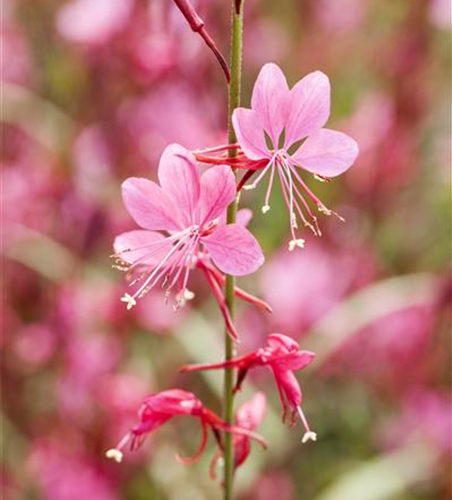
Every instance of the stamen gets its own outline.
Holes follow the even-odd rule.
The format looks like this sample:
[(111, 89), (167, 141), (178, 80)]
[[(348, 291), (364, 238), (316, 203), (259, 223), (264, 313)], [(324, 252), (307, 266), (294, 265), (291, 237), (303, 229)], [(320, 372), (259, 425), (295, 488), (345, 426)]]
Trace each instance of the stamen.
[(138, 303), (136, 301), (130, 294), (126, 293), (125, 293), (123, 297), (121, 297), (121, 301), (126, 303), (127, 305), (127, 310), (129, 310)]
[(310, 440), (315, 441), (317, 440), (317, 434), (310, 429), (309, 425), (305, 416), (300, 406), (297, 406), (297, 411), (299, 415), (303, 425), (306, 431), (304, 435), (303, 434), (302, 442), (303, 444)]
[(305, 244), (305, 240), (303, 239), (294, 239), (289, 242), (289, 251), (293, 251), (296, 247), (300, 248), (304, 248)]
[(119, 450), (115, 448), (114, 448), (107, 450), (107, 452), (105, 454), (106, 457), (110, 459), (112, 459), (118, 463), (121, 463), (123, 459), (123, 453)]
[(271, 208), (270, 205), (267, 204), (267, 205), (262, 206), (261, 210), (263, 214), (266, 214), (270, 209)]
[(123, 459), (123, 454), (121, 450), (126, 444), (129, 440), (132, 434), (133, 433), (129, 432), (121, 439), (116, 448), (113, 448), (106, 451), (105, 455), (107, 458), (115, 460), (117, 463), (121, 463)]

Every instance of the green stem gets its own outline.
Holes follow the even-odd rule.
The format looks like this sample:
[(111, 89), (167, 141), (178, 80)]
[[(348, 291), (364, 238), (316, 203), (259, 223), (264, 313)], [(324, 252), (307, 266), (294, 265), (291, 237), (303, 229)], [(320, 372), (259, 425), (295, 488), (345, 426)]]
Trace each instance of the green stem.
[[(236, 1), (232, 0), (231, 50), (230, 64), (231, 76), (228, 99), (228, 143), (233, 145), (236, 141), (236, 137), (232, 122), (232, 113), (240, 104), (242, 50), (243, 28), (243, 0), (242, 0), (239, 13), (236, 12)], [(224, 500), (233, 500), (234, 457), (233, 442), (231, 433), (225, 433), (224, 446)], [(227, 368), (224, 377), (223, 413), (224, 419), (228, 424), (232, 425), (234, 421), (234, 397), (233, 393), (234, 375), (234, 368)], [(234, 292), (235, 278), (227, 274), (225, 287), (226, 303), (232, 317), (234, 306)], [(229, 361), (234, 355), (234, 346), (233, 341), (227, 332), (225, 332), (225, 359)], [(238, 203), (238, 198), (227, 209), (227, 223), (235, 223)], [(236, 149), (230, 149), (228, 155), (233, 158), (236, 154)]]

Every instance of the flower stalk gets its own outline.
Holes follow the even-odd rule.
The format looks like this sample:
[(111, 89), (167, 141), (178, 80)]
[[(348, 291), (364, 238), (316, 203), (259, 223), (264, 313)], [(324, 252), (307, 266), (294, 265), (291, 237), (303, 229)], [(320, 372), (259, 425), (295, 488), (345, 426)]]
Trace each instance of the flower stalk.
[[(234, 111), (240, 104), (242, 53), (243, 31), (243, 12), (244, 8), (243, 1), (239, 2), (232, 0), (231, 13), (231, 44), (230, 67), (230, 80), (228, 96), (228, 144), (233, 146), (237, 141), (232, 121), (232, 115)], [(232, 436), (226, 433), (224, 437), (224, 476), (223, 480), (224, 494), (224, 500), (233, 500), (234, 457), (233, 442)], [(228, 425), (232, 425), (234, 421), (234, 368), (226, 368), (224, 372), (223, 407), (223, 419)], [(227, 274), (225, 282), (225, 292), (226, 306), (232, 319), (234, 308), (234, 298), (235, 278)], [(226, 330), (225, 335), (225, 361), (231, 360), (234, 356), (234, 342)], [(227, 212), (227, 224), (235, 223), (238, 204), (238, 196), (229, 206)], [(235, 158), (238, 152), (234, 147), (228, 150), (228, 158)]]

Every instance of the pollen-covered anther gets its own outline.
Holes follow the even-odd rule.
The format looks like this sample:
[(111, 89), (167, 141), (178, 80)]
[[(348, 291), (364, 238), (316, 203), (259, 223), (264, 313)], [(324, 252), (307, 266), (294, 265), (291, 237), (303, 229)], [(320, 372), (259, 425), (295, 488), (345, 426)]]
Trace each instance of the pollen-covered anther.
[(269, 211), (271, 207), (269, 205), (266, 205), (262, 206), (261, 210), (263, 214), (265, 214)]
[(105, 454), (106, 457), (113, 460), (118, 463), (121, 463), (123, 459), (123, 453), (119, 450), (115, 448), (113, 448), (108, 450), (107, 450)]
[(183, 297), (185, 301), (189, 301), (194, 299), (195, 297), (195, 293), (187, 289), (185, 289), (183, 293)]
[(296, 248), (304, 248), (305, 244), (305, 240), (303, 239), (294, 239), (289, 242), (289, 251), (292, 251)]
[(302, 439), (302, 443), (304, 444), (309, 441), (317, 441), (317, 435), (315, 432), (311, 431), (307, 431), (304, 435)]
[(138, 303), (136, 301), (132, 296), (127, 293), (119, 300), (127, 304), (127, 310), (129, 310)]

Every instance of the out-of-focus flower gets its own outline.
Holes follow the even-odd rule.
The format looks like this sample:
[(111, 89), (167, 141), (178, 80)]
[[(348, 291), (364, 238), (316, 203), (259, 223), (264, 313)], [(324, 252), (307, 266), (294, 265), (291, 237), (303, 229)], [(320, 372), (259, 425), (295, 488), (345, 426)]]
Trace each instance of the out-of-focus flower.
[(234, 111), (232, 119), (241, 149), (251, 162), (243, 168), (260, 170), (258, 177), (244, 188), (254, 188), (268, 172), (270, 179), (262, 210), (265, 214), (270, 208), (270, 198), (274, 176), (278, 174), (285, 201), (290, 214), (290, 224), (292, 239), (289, 245), (290, 250), (304, 245), (304, 240), (297, 239), (295, 232), (298, 217), (317, 234), (319, 234), (316, 219), (302, 193), (303, 190), (322, 213), (333, 214), (313, 193), (302, 179), (297, 170), (301, 167), (323, 180), (339, 175), (348, 169), (356, 159), (358, 152), (358, 145), (353, 139), (343, 133), (323, 128), (330, 114), (330, 84), (327, 76), (319, 71), (309, 74), (301, 80), (290, 90), (284, 75), (276, 64), (266, 64), (262, 69), (256, 81), (253, 91), (251, 109), (238, 108)]
[(59, 32), (63, 37), (72, 42), (95, 46), (102, 45), (106, 43), (115, 35), (125, 28), (129, 19), (134, 4), (134, 0), (73, 0), (61, 7), (56, 16), (56, 25)]
[(28, 459), (28, 466), (35, 477), (44, 497), (48, 500), (74, 500), (82, 498), (92, 498), (98, 500), (119, 500), (115, 491), (115, 487), (107, 475), (105, 475), (89, 456), (81, 455), (73, 450), (69, 452), (56, 444), (45, 441), (35, 443)]
[(245, 497), (248, 500), (273, 500), (276, 498), (279, 500), (294, 500), (296, 497), (292, 480), (288, 473), (280, 471), (270, 471), (259, 477), (251, 491), (251, 493)]
[(237, 380), (235, 390), (239, 390), (249, 370), (256, 367), (265, 366), (270, 368), (274, 376), (283, 408), (283, 421), (286, 420), (288, 411), (290, 411), (290, 424), (294, 425), (297, 413), (306, 431), (302, 441), (316, 440), (316, 434), (310, 429), (304, 414), (301, 408), (302, 394), (299, 384), (293, 372), (305, 368), (316, 357), (313, 352), (300, 350), (298, 343), (291, 338), (282, 334), (274, 333), (267, 336), (267, 346), (242, 357), (218, 363), (208, 364), (189, 365), (181, 368), (181, 372), (188, 372), (228, 368), (238, 368)]
[(0, 40), (2, 48), (2, 55), (0, 65), (0, 79), (6, 81), (18, 84), (25, 85), (29, 84), (32, 78), (32, 65), (28, 47), (25, 39), (20, 31), (9, 20), (3, 20), (0, 25)]
[(409, 393), (403, 400), (402, 412), (401, 417), (390, 422), (383, 430), (383, 443), (390, 447), (399, 446), (414, 438), (420, 438), (424, 439), (441, 452), (445, 454), (449, 453), (452, 447), (451, 423), (452, 413), (452, 403), (449, 395), (427, 388), (416, 388)]
[(429, 5), (429, 15), (430, 19), (434, 26), (440, 29), (449, 30), (451, 29), (452, 21), (452, 9), (451, 4), (449, 0), (430, 0)]
[[(348, 373), (354, 373), (362, 379), (367, 379), (388, 391), (397, 390), (419, 384), (425, 377), (426, 366), (423, 362), (434, 330), (435, 313), (432, 307), (428, 305), (415, 306), (397, 311), (381, 318), (362, 330), (353, 335), (345, 342), (340, 347), (323, 369), (325, 374)], [(416, 365), (416, 370), (411, 369)]]
[[(213, 167), (200, 177), (198, 168), (192, 154), (178, 144), (167, 147), (161, 158), (158, 173), (161, 187), (149, 180), (132, 177), (123, 183), (123, 197), (125, 205), (137, 224), (146, 229), (127, 232), (117, 237), (114, 243), (115, 253), (120, 269), (135, 275), (132, 285), (141, 281), (139, 288), (132, 295), (126, 294), (122, 299), (130, 309), (136, 304), (136, 299), (142, 297), (160, 281), (169, 295), (174, 286), (177, 290), (177, 305), (181, 305), (193, 295), (187, 288), (189, 274), (196, 262), (205, 258), (201, 246), (206, 249), (210, 258), (222, 272), (239, 276), (252, 273), (263, 264), (264, 258), (258, 242), (249, 231), (239, 224), (220, 224), (220, 218), (227, 207), (235, 198), (236, 192), (234, 175), (227, 165)], [(166, 231), (170, 235), (166, 237), (157, 231)], [(217, 296), (220, 306), (223, 300)], [(232, 328), (231, 335), (236, 335)], [(226, 309), (221, 307), (225, 315)]]
[(203, 147), (209, 144), (218, 142), (223, 135), (216, 126), (218, 105), (216, 101), (204, 95), (195, 95), (190, 87), (182, 82), (174, 83), (168, 82), (157, 92), (150, 93), (138, 99), (129, 100), (120, 108), (119, 118), (129, 133), (135, 147), (146, 161), (152, 163), (157, 161), (167, 144), (177, 142), (184, 145), (188, 148)]
[(122, 438), (117, 447), (106, 452), (106, 456), (120, 463), (123, 457), (121, 449), (130, 441), (132, 451), (139, 447), (146, 436), (175, 416), (192, 416), (200, 419), (202, 430), (202, 439), (199, 449), (193, 457), (185, 458), (178, 455), (178, 459), (183, 463), (194, 463), (204, 451), (207, 444), (208, 428), (212, 430), (221, 448), (219, 431), (223, 431), (243, 435), (256, 440), (265, 447), (265, 440), (253, 432), (247, 429), (229, 425), (213, 412), (204, 406), (200, 400), (192, 393), (178, 389), (171, 389), (146, 397), (138, 413), (140, 423), (131, 429), (131, 431)]
[(332, 31), (342, 35), (359, 27), (365, 16), (367, 7), (367, 3), (359, 0), (344, 0), (340, 3), (334, 0), (321, 0), (316, 2), (315, 1), (316, 16), (319, 23), (324, 29), (331, 33)]
[(47, 362), (55, 352), (56, 342), (55, 334), (47, 324), (40, 324), (36, 322), (28, 326), (21, 328), (16, 334), (14, 340), (14, 350), (19, 359), (27, 365), (34, 368), (41, 366)]
[(267, 318), (269, 323), (273, 329), (287, 332), (298, 339), (318, 320), (335, 306), (339, 301), (356, 288), (371, 281), (374, 274), (373, 258), (369, 251), (360, 247), (348, 247), (337, 250), (332, 250), (326, 245), (311, 241), (301, 256), (297, 254), (291, 254), (281, 251), (274, 255), (264, 268), (260, 278), (261, 289), (264, 297), (273, 306), (273, 314)]

